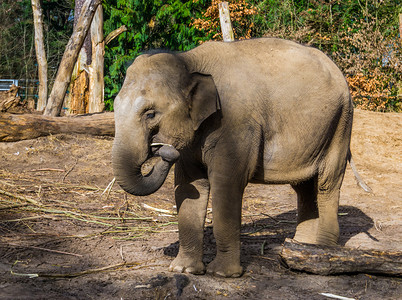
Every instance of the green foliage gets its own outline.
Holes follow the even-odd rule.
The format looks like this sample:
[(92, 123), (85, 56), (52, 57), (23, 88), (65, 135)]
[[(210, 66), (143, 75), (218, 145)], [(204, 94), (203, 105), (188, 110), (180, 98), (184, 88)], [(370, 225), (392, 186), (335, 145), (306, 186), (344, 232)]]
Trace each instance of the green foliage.
[[(307, 27), (314, 33), (333, 38), (340, 32), (346, 32), (351, 27), (362, 20), (367, 22), (369, 17), (373, 16), (377, 21), (384, 20), (382, 31), (385, 33), (395, 31), (398, 24), (398, 6), (400, 6), (400, 0), (368, 0), (364, 2), (359, 0), (351, 0), (345, 1), (333, 0), (329, 1), (319, 0), (302, 1), (287, 0), (283, 1), (279, 0), (267, 0), (261, 1), (251, 0), (250, 3), (256, 6), (259, 10), (259, 14), (254, 17), (255, 29), (253, 33), (253, 37), (263, 36), (273, 31), (282, 31), (289, 35), (295, 32), (300, 31)], [(322, 40), (312, 41), (313, 36), (309, 36), (305, 38), (309, 43), (313, 42), (314, 45), (325, 49), (325, 44)]]
[[(316, 47), (322, 50), (335, 61), (347, 77), (357, 106), (368, 109), (387, 111), (391, 110), (398, 111), (402, 110), (401, 97), (402, 91), (401, 48), (398, 32), (398, 16), (402, 11), (401, 0), (269, 0), (232, 0), (232, 19), (235, 32), (240, 32), (241, 37), (253, 37), (270, 36), (290, 39)], [(107, 109), (113, 110), (113, 99), (118, 92), (123, 82), (127, 67), (139, 54), (150, 49), (161, 48), (176, 51), (186, 51), (205, 41), (217, 36), (220, 29), (216, 9), (218, 1), (204, 0), (181, 1), (175, 0), (103, 0), (105, 35), (125, 24), (128, 30), (105, 46), (105, 100)], [(30, 0), (1, 0), (0, 5), (0, 78), (37, 79), (37, 68), (34, 45), (32, 12)], [(44, 21), (45, 43), (48, 61), (50, 85), (55, 76), (73, 27), (73, 14), (74, 0), (42, 0)], [(202, 21), (211, 21), (213, 25), (208, 27)], [(196, 20), (202, 20), (196, 27)]]
[[(251, 24), (251, 37), (271, 36), (290, 39), (317, 47), (329, 55), (341, 67), (349, 81), (357, 106), (364, 108), (378, 110), (401, 110), (400, 93), (400, 64), (394, 64), (400, 57), (401, 48), (398, 42), (398, 19), (400, 0), (349, 0), (345, 1), (333, 0), (266, 0), (262, 1), (251, 0), (247, 1), (231, 1), (232, 5), (250, 5), (259, 12), (246, 16)], [(105, 2), (105, 30), (106, 34), (124, 24), (130, 29), (106, 47), (106, 66), (105, 91), (107, 107), (112, 110), (112, 101), (122, 85), (126, 69), (131, 61), (141, 52), (154, 48), (161, 48), (184, 51), (192, 48), (201, 42), (218, 36), (219, 25), (207, 26), (203, 23), (194, 26), (194, 20), (214, 21), (213, 10), (219, 1), (173, 1), (152, 1), (116, 0)], [(238, 15), (233, 12), (233, 24), (235, 28)], [(388, 64), (383, 64), (384, 57), (388, 55)], [(378, 95), (372, 97), (368, 94)]]
[(333, 0), (329, 1), (317, 0), (304, 1), (288, 0), (283, 1), (275, 0), (255, 1), (248, 1), (259, 8), (259, 14), (254, 16), (253, 37), (266, 36), (279, 37), (293, 40), (319, 48), (334, 60), (342, 70), (348, 79), (356, 106), (365, 109), (384, 111), (402, 111), (401, 97), (402, 91), (402, 67), (400, 63), (402, 49), (398, 35), (398, 16), (402, 11), (400, 0), (353, 0), (343, 1)]
[(129, 29), (109, 44), (105, 46), (105, 102), (107, 109), (112, 109), (113, 98), (117, 93), (122, 85), (126, 70), (129, 65), (137, 56), (143, 52), (151, 49), (160, 48), (176, 51), (186, 51), (196, 46), (199, 42), (207, 39), (202, 31), (196, 29), (190, 25), (194, 17), (198, 16), (205, 5), (206, 1), (199, 1), (195, 3), (192, 1), (182, 1), (172, 0), (164, 1), (158, 0), (150, 1), (128, 0), (112, 0), (104, 3), (105, 22), (104, 24), (105, 36), (112, 31), (124, 25)]

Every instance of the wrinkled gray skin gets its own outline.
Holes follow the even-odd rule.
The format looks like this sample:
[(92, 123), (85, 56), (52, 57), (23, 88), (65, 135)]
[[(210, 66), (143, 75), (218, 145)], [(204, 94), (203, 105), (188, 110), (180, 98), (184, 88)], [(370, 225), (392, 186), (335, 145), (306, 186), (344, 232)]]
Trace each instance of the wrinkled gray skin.
[[(163, 53), (139, 56), (128, 70), (124, 85), (115, 100), (116, 135), (113, 148), (113, 163), (116, 179), (123, 189), (135, 195), (145, 195), (155, 192), (163, 183), (171, 166), (175, 163), (175, 196), (178, 210), (180, 247), (178, 255), (168, 268), (172, 271), (200, 274), (205, 272), (228, 277), (236, 277), (242, 274), (240, 262), (240, 234), (242, 195), (248, 182), (275, 184), (290, 183), (297, 193), (298, 223), (294, 239), (301, 242), (328, 245), (336, 245), (339, 234), (337, 215), (340, 188), (349, 154), (353, 109), (346, 81), (340, 71), (330, 59), (318, 50), (287, 41), (276, 39), (256, 39), (230, 43), (212, 42), (204, 44), (188, 52), (176, 54)], [(205, 268), (203, 261), (203, 230), (209, 196), (212, 200), (214, 234), (217, 246), (216, 258)], [(140, 167), (151, 157), (156, 155), (160, 157), (153, 170), (144, 176)]]

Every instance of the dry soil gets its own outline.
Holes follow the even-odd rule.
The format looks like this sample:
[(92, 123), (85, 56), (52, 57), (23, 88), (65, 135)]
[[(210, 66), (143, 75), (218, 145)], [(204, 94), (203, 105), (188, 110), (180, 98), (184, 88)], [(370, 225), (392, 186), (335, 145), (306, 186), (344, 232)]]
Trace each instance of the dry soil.
[[(246, 271), (241, 278), (227, 279), (204, 275), (174, 274), (166, 270), (178, 251), (177, 219), (174, 214), (173, 181), (171, 174), (158, 193), (145, 197), (136, 197), (126, 194), (115, 184), (109, 193), (104, 191), (113, 178), (110, 159), (112, 139), (79, 135), (58, 135), (31, 140), (0, 144), (0, 299), (330, 299), (320, 293), (328, 293), (358, 299), (402, 299), (401, 278), (364, 274), (321, 276), (291, 271), (282, 266), (278, 260), (278, 253), (285, 238), (294, 235), (296, 215), (296, 195), (288, 185), (249, 185), (244, 196), (242, 227), (242, 264)], [(340, 208), (341, 244), (352, 248), (387, 250), (401, 250), (402, 232), (401, 188), (402, 184), (402, 114), (389, 113), (385, 114), (356, 110), (351, 147), (355, 162), (362, 176), (374, 191), (370, 195), (357, 186), (351, 170), (348, 166), (341, 193)], [(208, 213), (205, 234), (205, 263), (209, 262), (214, 258), (215, 244), (212, 232), (212, 213)], [(166, 210), (157, 212), (154, 208)]]

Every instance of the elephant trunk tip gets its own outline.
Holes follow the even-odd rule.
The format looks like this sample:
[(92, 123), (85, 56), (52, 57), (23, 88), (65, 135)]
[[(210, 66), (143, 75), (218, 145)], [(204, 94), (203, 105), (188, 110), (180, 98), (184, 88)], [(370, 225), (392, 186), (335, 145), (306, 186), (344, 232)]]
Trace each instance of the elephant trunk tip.
[(180, 155), (180, 154), (175, 147), (169, 144), (155, 143), (154, 143), (150, 145), (152, 146), (159, 146), (160, 144), (161, 148), (160, 149), (156, 151), (156, 154), (162, 158), (163, 160), (172, 164), (173, 164), (179, 159)]
[[(180, 154), (173, 146), (164, 144), (152, 154), (160, 157), (158, 160), (144, 176), (142, 170), (143, 166), (149, 162), (149, 158), (142, 162), (136, 163), (135, 154), (131, 154), (127, 151), (119, 151), (120, 149), (116, 148), (113, 157), (113, 164), (116, 181), (125, 191), (136, 196), (143, 196), (151, 194), (157, 191), (163, 184), (172, 166), (179, 158)], [(156, 145), (150, 145), (154, 147)]]

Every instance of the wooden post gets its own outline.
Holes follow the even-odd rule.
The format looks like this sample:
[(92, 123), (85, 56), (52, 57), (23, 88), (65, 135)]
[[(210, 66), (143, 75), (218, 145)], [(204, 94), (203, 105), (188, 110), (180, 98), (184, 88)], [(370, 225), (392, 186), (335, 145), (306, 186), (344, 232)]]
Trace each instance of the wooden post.
[(41, 111), (45, 108), (47, 99), (47, 68), (48, 68), (44, 43), (43, 30), (43, 21), (42, 10), (40, 4), (40, 0), (31, 0), (34, 21), (35, 39), (35, 44), (36, 56), (38, 64), (39, 86), (39, 96), (37, 104), (37, 110)]
[(70, 82), (72, 72), (76, 61), (85, 38), (88, 32), (93, 17), (98, 6), (103, 0), (86, 0), (82, 8), (81, 13), (73, 33), (68, 43), (58, 70), (55, 81), (44, 112), (44, 115), (49, 116), (58, 116), (60, 113), (67, 88)]
[(221, 28), (224, 42), (230, 42), (234, 41), (234, 36), (231, 22), (230, 18), (230, 14), (228, 2), (223, 2), (219, 3), (219, 11)]
[(104, 109), (104, 53), (103, 30), (103, 9), (101, 5), (99, 5), (92, 21), (91, 28), (92, 61), (91, 65), (89, 68), (89, 91), (88, 112), (91, 113), (102, 112)]

